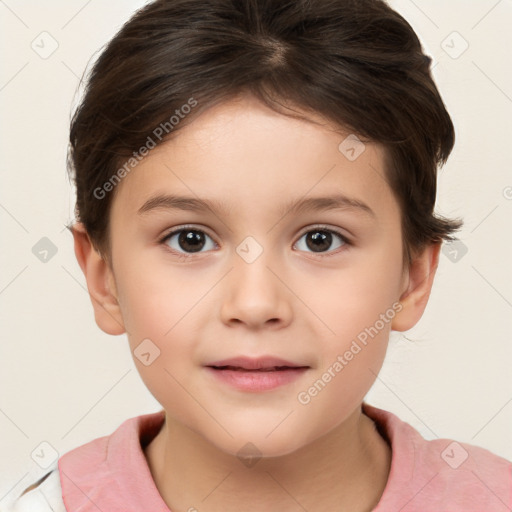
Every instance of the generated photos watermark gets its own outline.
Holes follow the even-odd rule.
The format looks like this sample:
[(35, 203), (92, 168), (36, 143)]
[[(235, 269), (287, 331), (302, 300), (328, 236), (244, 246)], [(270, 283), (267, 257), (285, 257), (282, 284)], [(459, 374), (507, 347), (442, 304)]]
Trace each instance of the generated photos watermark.
[(306, 405), (324, 389), (328, 383), (340, 373), (354, 358), (358, 354), (367, 346), (369, 341), (379, 334), (392, 319), (403, 309), (403, 305), (399, 302), (395, 302), (392, 307), (387, 309), (385, 313), (381, 313), (378, 320), (375, 321), (373, 325), (362, 330), (352, 342), (349, 348), (342, 355), (338, 355), (336, 359), (326, 370), (319, 379), (316, 380), (309, 388), (298, 393), (297, 398), (300, 404)]

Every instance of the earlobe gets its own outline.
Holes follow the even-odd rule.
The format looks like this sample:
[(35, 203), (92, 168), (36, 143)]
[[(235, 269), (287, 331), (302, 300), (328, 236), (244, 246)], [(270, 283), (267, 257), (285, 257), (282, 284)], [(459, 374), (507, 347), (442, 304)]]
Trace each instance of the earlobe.
[(405, 331), (411, 329), (420, 319), (426, 307), (432, 287), (439, 260), (439, 255), (441, 243), (429, 245), (418, 254), (414, 256), (410, 267), (407, 272), (407, 284), (401, 295), (399, 300), (403, 308), (398, 312), (394, 318), (391, 326), (392, 330), (399, 331)]
[(113, 273), (107, 261), (99, 253), (94, 247), (86, 230), (82, 223), (75, 223), (72, 228), (74, 243), (75, 254), (78, 262), (85, 276), (89, 293), (93, 307), (97, 325), (105, 332), (112, 335), (119, 335), (126, 332), (120, 306), (117, 299), (117, 291), (115, 287), (115, 281)]

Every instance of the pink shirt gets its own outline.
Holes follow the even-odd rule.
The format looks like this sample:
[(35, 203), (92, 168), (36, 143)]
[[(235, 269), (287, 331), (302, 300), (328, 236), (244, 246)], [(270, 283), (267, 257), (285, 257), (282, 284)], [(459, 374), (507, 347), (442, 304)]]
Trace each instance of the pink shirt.
[[(426, 440), (412, 427), (390, 412), (363, 403), (363, 412), (375, 422), (379, 431), (391, 445), (392, 453), (391, 469), (385, 490), (374, 512), (416, 512), (441, 511), (459, 512), (483, 511), (510, 512), (512, 508), (512, 463), (482, 448), (446, 439)], [(96, 512), (100, 510), (107, 512), (171, 512), (160, 495), (153, 480), (142, 449), (158, 432), (164, 419), (164, 410), (156, 413), (143, 415), (126, 420), (113, 434), (96, 439), (65, 454), (59, 459), (58, 466), (64, 504), (68, 512)]]

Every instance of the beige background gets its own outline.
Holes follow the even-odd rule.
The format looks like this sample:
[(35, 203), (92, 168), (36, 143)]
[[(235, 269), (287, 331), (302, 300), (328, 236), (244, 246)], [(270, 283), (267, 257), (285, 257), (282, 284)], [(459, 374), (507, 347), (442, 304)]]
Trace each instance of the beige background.
[[(2, 237), (0, 256), (0, 301), (2, 333), (0, 365), (0, 506), (45, 472), (30, 456), (41, 448), (59, 455), (94, 438), (112, 433), (124, 419), (161, 408), (142, 384), (130, 355), (126, 338), (107, 336), (96, 326), (84, 279), (73, 254), (72, 237), (63, 225), (73, 217), (73, 191), (67, 180), (65, 162), (69, 120), (79, 81), (89, 59), (120, 27), (143, 1), (103, 2), (96, 0), (49, 1), (0, 0), (0, 29), (3, 59), (0, 71), (1, 157), (0, 222)], [(394, 333), (384, 367), (366, 400), (371, 404), (391, 411), (418, 429), (425, 438), (451, 438), (481, 446), (512, 460), (512, 384), (510, 373), (512, 350), (512, 229), (512, 158), (510, 153), (512, 128), (512, 73), (510, 62), (512, 7), (511, 0), (395, 0), (390, 2), (413, 26), (435, 61), (434, 75), (456, 126), (457, 144), (448, 164), (440, 173), (438, 211), (449, 216), (462, 216), (466, 221), (460, 237), (464, 247), (452, 247), (443, 254), (430, 302), (420, 323), (406, 334), (411, 342)], [(46, 236), (58, 251), (44, 263), (35, 256), (31, 249)], [(53, 44), (59, 47), (48, 57)]]

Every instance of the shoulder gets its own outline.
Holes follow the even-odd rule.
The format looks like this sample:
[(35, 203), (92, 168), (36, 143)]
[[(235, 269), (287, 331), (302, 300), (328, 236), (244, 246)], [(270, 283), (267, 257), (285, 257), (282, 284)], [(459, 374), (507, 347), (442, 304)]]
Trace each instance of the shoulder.
[(427, 440), (416, 437), (413, 443), (415, 451), (415, 457), (413, 471), (419, 481), (424, 482), (425, 487), (424, 492), (426, 501), (440, 506), (449, 504), (455, 510), (473, 511), (478, 510), (508, 511), (512, 509), (512, 463), (484, 448), (450, 439), (443, 439)]
[(67, 512), (62, 497), (62, 495), (59, 470), (56, 463), (50, 470), (50, 471), (29, 486), (13, 501), (5, 507), (0, 508), (0, 512)]
[(484, 487), (500, 489), (503, 493), (507, 492), (509, 501), (512, 490), (512, 462), (484, 448), (464, 442), (451, 439), (442, 439), (426, 440), (416, 435), (413, 443), (417, 451), (416, 466), (430, 467), (437, 470), (439, 475), (446, 481), (450, 481), (454, 483), (464, 483), (473, 487)]
[(437, 512), (445, 510), (466, 512), (488, 510), (507, 512), (512, 510), (512, 462), (478, 446), (445, 438), (429, 440), (423, 438), (417, 430), (391, 413), (365, 404), (364, 410), (375, 422), (378, 429), (391, 445), (392, 451), (391, 467), (387, 485), (376, 512), (382, 512), (395, 509), (403, 512), (435, 510)]

